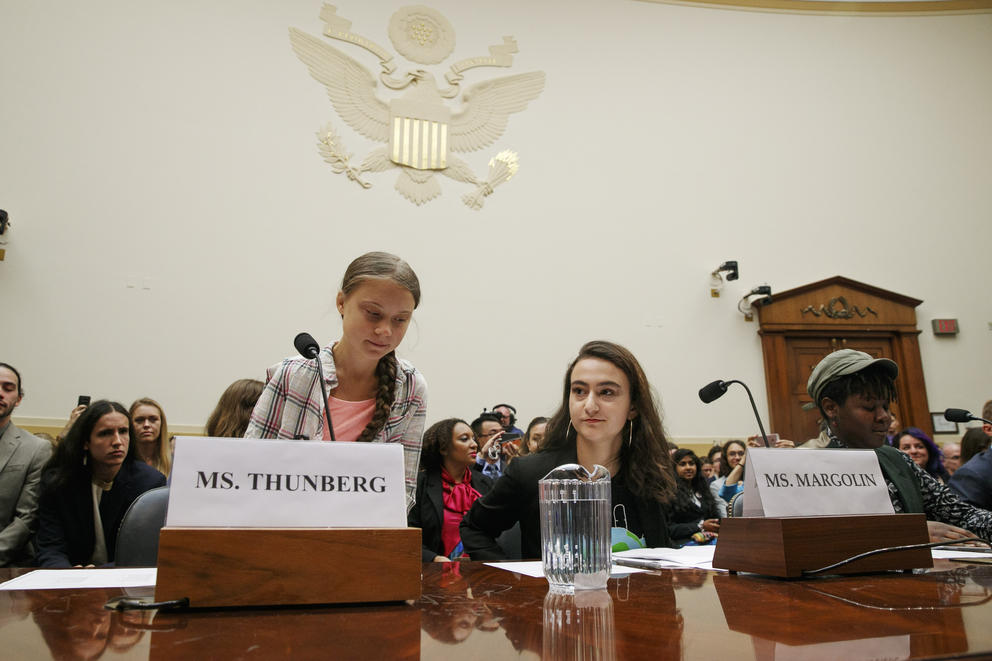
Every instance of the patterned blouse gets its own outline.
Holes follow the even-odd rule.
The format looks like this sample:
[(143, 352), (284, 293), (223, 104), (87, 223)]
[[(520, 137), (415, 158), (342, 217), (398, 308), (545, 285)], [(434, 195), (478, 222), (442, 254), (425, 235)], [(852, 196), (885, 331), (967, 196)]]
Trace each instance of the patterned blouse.
[[(965, 502), (945, 485), (922, 469), (906, 453), (901, 453), (904, 460), (911, 468), (919, 484), (923, 500), (925, 514), (928, 520), (937, 521), (962, 528), (981, 538), (988, 540), (992, 539), (992, 512), (976, 507)], [(903, 513), (903, 507), (896, 485), (886, 477), (886, 482), (890, 498), (896, 513)], [(826, 448), (845, 448), (849, 447), (833, 434), (832, 430), (828, 430), (830, 441)]]

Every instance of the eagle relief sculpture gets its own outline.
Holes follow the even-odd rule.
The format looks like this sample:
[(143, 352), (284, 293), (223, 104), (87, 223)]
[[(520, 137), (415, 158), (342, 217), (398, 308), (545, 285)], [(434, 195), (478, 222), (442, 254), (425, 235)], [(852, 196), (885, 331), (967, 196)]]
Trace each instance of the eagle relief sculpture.
[[(318, 132), (318, 150), (334, 170), (366, 188), (372, 187), (363, 174), (399, 169), (395, 187), (404, 197), (420, 206), (441, 194), (437, 173), (476, 187), (461, 199), (472, 209), (481, 209), (484, 199), (498, 185), (509, 180), (518, 169), (517, 154), (504, 149), (491, 159), (486, 177), (476, 177), (466, 162), (454, 154), (480, 150), (493, 144), (504, 133), (510, 115), (525, 109), (543, 90), (546, 75), (540, 71), (500, 77), (473, 84), (462, 92), (461, 83), (465, 70), (481, 67), (510, 67), (518, 46), (512, 37), (503, 37), (503, 44), (489, 47), (489, 55), (464, 59), (451, 65), (443, 90), (430, 72), (418, 68), (394, 78), (397, 68), (392, 55), (374, 42), (351, 31), (351, 23), (337, 15), (337, 8), (326, 3), (319, 14), (325, 25), (323, 36), (364, 48), (378, 57), (382, 68), (377, 79), (365, 66), (323, 39), (291, 27), (290, 40), (294, 51), (316, 80), (323, 85), (339, 117), (356, 132), (384, 145), (371, 151), (356, 167), (330, 122)], [(445, 17), (431, 7), (411, 6), (399, 9), (389, 20), (389, 38), (394, 48), (408, 60), (421, 65), (439, 64), (454, 51), (454, 30)], [(378, 83), (397, 93), (391, 99), (383, 99), (379, 93)], [(453, 108), (449, 102), (461, 95), (461, 107)]]

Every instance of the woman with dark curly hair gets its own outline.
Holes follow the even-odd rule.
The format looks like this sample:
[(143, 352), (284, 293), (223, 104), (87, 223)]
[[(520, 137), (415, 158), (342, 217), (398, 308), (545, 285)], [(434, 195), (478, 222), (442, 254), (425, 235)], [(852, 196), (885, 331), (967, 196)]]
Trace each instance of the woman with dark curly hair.
[(408, 526), (422, 529), (422, 562), (444, 562), (461, 557), (463, 552), (459, 529), (463, 516), (480, 496), (490, 492), (493, 480), (479, 471), (473, 471), (478, 445), (471, 427), (462, 419), (450, 418), (434, 424), (424, 433), (415, 504), (408, 514)]
[(668, 510), (668, 531), (674, 545), (681, 546), (690, 542), (697, 533), (703, 533), (706, 541), (716, 536), (719, 531), (720, 510), (710, 491), (708, 482), (702, 471), (701, 461), (691, 449), (679, 449), (672, 456), (678, 487), (674, 500)]
[(165, 485), (166, 476), (142, 461), (134, 459), (133, 429), (127, 409), (117, 402), (101, 400), (89, 405), (74, 423), (64, 440), (57, 447), (43, 474), (39, 508), (39, 526), (35, 542), (38, 564), (42, 567), (76, 567), (105, 565), (114, 561), (117, 532), (126, 511), (137, 497), (150, 489)]
[(541, 553), (538, 481), (554, 468), (564, 464), (580, 464), (591, 471), (598, 463), (611, 473), (612, 511), (625, 513), (616, 523), (648, 547), (670, 546), (664, 507), (671, 501), (676, 488), (668, 444), (650, 385), (638, 361), (625, 347), (606, 341), (593, 341), (584, 345), (566, 371), (561, 406), (548, 422), (544, 441), (537, 452), (514, 459), (488, 495), (475, 503), (463, 521), (461, 531), (466, 551), (473, 560), (494, 560), (506, 557), (496, 540), (500, 533), (520, 522), (522, 557), (539, 558)]

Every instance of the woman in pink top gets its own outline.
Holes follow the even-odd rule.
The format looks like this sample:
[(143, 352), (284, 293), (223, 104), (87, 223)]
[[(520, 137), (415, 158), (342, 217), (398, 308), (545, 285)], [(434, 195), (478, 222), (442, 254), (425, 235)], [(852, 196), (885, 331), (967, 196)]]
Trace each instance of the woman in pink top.
[(245, 436), (251, 438), (318, 440), (331, 438), (324, 419), (324, 406), (329, 406), (336, 440), (367, 442), (396, 442), (403, 443), (408, 511), (414, 502), (417, 472), (426, 411), (426, 382), (412, 364), (395, 356), (395, 350), (401, 342), (420, 299), (419, 281), (410, 266), (396, 255), (373, 251), (354, 260), (346, 271), (335, 303), (344, 324), (340, 340), (323, 348), (318, 357), (324, 371), (329, 400), (324, 402), (314, 360), (292, 357), (269, 369), (267, 384), (253, 411)]

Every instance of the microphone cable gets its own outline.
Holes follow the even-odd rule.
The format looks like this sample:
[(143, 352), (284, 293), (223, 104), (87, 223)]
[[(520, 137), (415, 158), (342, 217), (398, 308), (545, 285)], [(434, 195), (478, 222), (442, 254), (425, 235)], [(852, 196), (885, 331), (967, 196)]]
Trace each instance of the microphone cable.
[(978, 542), (986, 545), (992, 548), (992, 544), (987, 540), (974, 536), (957, 540), (933, 542), (920, 544), (905, 545), (881, 548), (855, 555), (830, 565), (818, 569), (810, 570), (804, 570), (801, 572), (803, 576), (809, 576), (824, 573), (837, 568), (865, 558), (884, 553), (908, 550), (926, 549), (942, 546), (961, 544), (969, 542)]

